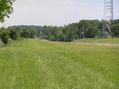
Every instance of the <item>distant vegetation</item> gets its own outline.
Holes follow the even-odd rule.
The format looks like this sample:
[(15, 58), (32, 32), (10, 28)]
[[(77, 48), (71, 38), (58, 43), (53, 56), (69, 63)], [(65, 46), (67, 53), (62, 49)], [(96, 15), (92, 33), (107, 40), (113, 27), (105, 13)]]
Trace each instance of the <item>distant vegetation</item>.
[[(8, 39), (16, 40), (21, 37), (24, 38), (33, 38), (37, 37), (41, 39), (44, 39), (53, 41), (70, 42), (77, 39), (88, 38), (101, 38), (102, 36), (102, 32), (103, 26), (102, 21), (94, 20), (82, 20), (77, 23), (74, 23), (63, 26), (58, 26), (60, 27), (56, 26), (29, 26), (25, 25), (19, 26), (13, 26), (6, 28), (1, 28), (0, 33), (0, 37), (3, 43), (7, 44), (9, 40)], [(113, 22), (112, 28), (112, 32), (114, 37), (119, 37), (119, 19), (115, 20)]]

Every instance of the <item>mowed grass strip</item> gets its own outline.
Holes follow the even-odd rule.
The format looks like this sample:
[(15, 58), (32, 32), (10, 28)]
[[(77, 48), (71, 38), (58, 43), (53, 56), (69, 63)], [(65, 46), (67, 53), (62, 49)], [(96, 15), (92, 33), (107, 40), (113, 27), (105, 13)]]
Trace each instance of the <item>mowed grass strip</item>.
[(0, 89), (118, 89), (119, 87), (119, 47), (93, 46), (85, 46), (77, 44), (65, 43), (55, 42), (43, 41), (36, 39), (26, 39), (28, 40), (24, 40), (12, 43), (6, 47), (1, 47), (0, 50)]
[(87, 38), (83, 39), (72, 41), (75, 43), (97, 43), (100, 44), (98, 43), (103, 44), (119, 44), (119, 38), (88, 38), (86, 39)]

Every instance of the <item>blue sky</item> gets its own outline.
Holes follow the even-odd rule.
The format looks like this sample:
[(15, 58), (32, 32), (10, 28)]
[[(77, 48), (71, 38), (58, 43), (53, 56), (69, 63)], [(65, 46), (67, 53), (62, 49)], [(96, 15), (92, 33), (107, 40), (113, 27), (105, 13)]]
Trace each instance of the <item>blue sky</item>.
[[(69, 23), (76, 22), (82, 19), (102, 19), (103, 16), (104, 0), (16, 0), (15, 4), (14, 5), (14, 12), (10, 17), (10, 18), (5, 21), (6, 26), (19, 25), (59, 25), (64, 25)], [(119, 0), (114, 0), (114, 18), (119, 18)]]

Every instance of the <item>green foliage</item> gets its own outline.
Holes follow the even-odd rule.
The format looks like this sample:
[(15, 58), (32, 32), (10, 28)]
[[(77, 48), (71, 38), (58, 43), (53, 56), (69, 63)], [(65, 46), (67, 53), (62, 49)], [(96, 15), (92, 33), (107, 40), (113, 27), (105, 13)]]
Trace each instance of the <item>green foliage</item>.
[(29, 32), (29, 38), (35, 38), (37, 34), (36, 30), (32, 29), (30, 29)]
[(119, 23), (115, 24), (112, 26), (113, 35), (117, 37), (119, 37)]
[(28, 29), (24, 29), (21, 33), (21, 37), (28, 38), (29, 38), (29, 33)]
[(81, 20), (79, 24), (79, 27), (81, 30), (84, 29), (84, 32), (85, 38), (93, 38), (97, 36), (99, 37), (99, 32), (101, 29), (99, 27), (101, 22), (97, 20)]
[(0, 40), (2, 36), (2, 32), (0, 28)]
[(4, 22), (5, 21), (5, 17), (10, 17), (8, 16), (12, 13), (13, 9), (12, 5), (13, 5), (14, 0), (0, 0), (0, 22)]
[(9, 35), (7, 31), (3, 31), (1, 36), (1, 40), (4, 44), (8, 44), (9, 39)]
[(9, 34), (11, 39), (13, 40), (17, 40), (18, 38), (18, 34), (16, 30), (10, 30), (10, 33)]
[(37, 34), (36, 30), (32, 29), (23, 29), (20, 33), (21, 37), (28, 38), (34, 38), (38, 35)]
[[(38, 38), (54, 41), (69, 42), (70, 42), (77, 39), (88, 38), (98, 38), (102, 37), (102, 31), (103, 25), (102, 21), (94, 20), (82, 20), (77, 23), (74, 23), (63, 26), (58, 26), (60, 27), (56, 26), (29, 26), (25, 25), (9, 27), (7, 28), (8, 30), (13, 29), (15, 29), (15, 32), (21, 37), (27, 38), (31, 38), (40, 37)], [(111, 29), (114, 35), (114, 37), (119, 37), (119, 20), (114, 20), (113, 23), (112, 29)], [(12, 38), (14, 38), (13, 36)]]

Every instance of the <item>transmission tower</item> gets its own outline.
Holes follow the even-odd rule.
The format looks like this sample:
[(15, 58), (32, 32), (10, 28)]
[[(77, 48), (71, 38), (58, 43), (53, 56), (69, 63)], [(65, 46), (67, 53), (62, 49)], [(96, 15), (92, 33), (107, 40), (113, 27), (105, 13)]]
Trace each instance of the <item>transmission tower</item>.
[(102, 37), (108, 37), (108, 38), (112, 37), (112, 33), (111, 28), (113, 21), (113, 0), (104, 0), (104, 8), (103, 21), (103, 26)]

